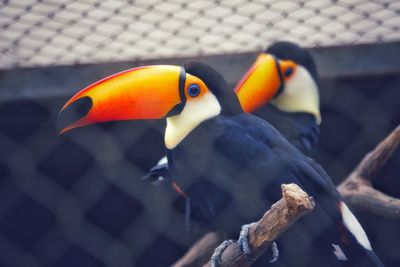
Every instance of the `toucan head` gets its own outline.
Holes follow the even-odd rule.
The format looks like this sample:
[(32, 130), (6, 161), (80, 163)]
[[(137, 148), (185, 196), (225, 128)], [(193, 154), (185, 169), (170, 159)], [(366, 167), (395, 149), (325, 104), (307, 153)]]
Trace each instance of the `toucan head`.
[(269, 102), (285, 112), (301, 112), (313, 114), (318, 124), (321, 120), (319, 106), (319, 89), (318, 91), (319, 79), (315, 63), (309, 52), (296, 44), (282, 41), (273, 44), (260, 54), (253, 65), (235, 87), (235, 91), (244, 110), (248, 112), (258, 109)]
[(58, 126), (60, 134), (75, 128), (96, 123), (119, 120), (131, 120), (171, 118), (171, 125), (175, 121), (192, 128), (198, 121), (217, 114), (232, 115), (242, 112), (239, 101), (220, 74), (208, 65), (201, 63), (191, 63), (184, 66), (160, 65), (139, 67), (121, 72), (105, 78), (85, 88), (70, 99), (61, 110), (58, 119)]

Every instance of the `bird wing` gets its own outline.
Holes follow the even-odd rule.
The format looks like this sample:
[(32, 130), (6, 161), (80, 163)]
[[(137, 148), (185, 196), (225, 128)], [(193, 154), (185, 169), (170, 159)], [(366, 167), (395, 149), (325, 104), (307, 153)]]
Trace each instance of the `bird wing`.
[(273, 127), (263, 120), (249, 114), (244, 114), (231, 119), (233, 127), (226, 127), (226, 131), (216, 143), (216, 148), (222, 155), (230, 160), (242, 165), (244, 169), (251, 169), (251, 176), (246, 176), (246, 179), (261, 180), (258, 184), (263, 188), (264, 196), (273, 203), (280, 198), (280, 185), (284, 183), (295, 183), (299, 185), (315, 199), (317, 205), (315, 210), (303, 219), (305, 227), (300, 227), (331, 248), (327, 256), (335, 255), (339, 259), (343, 259), (345, 254), (348, 265), (364, 257), (372, 259), (373, 265), (377, 263), (365, 232), (356, 218), (351, 212), (343, 201), (331, 179), (322, 167), (312, 159), (304, 155), (284, 138)]

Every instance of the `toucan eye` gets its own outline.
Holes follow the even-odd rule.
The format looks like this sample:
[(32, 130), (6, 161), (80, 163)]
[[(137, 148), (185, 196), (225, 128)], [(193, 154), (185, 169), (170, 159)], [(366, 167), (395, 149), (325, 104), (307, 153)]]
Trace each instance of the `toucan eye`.
[(290, 67), (289, 67), (285, 70), (284, 74), (286, 78), (287, 77), (289, 76), (293, 73), (293, 69)]
[(188, 95), (192, 97), (195, 97), (199, 95), (200, 93), (200, 89), (199, 85), (195, 84), (191, 84), (188, 88)]

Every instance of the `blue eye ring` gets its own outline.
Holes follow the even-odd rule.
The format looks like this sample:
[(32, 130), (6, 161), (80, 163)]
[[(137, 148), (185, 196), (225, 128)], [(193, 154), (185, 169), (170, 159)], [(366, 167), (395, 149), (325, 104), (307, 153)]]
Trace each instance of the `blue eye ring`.
[(187, 90), (189, 96), (194, 97), (198, 96), (199, 95), (201, 90), (200, 89), (199, 85), (195, 84), (191, 84), (191, 86), (190, 84)]
[(293, 72), (293, 68), (292, 67), (288, 67), (285, 71), (284, 73), (285, 77), (286, 77), (290, 76)]

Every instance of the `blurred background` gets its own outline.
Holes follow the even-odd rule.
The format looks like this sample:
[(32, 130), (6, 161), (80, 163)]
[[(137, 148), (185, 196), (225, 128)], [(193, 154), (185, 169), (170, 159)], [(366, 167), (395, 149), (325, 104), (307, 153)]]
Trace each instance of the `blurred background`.
[[(363, 0), (315, 1), (226, 0), (216, 1), (153, 0), (131, 1), (105, 0), (66, 1), (33, 0), (1, 0), (0, 8), (0, 266), (168, 266), (187, 250), (180, 215), (175, 212), (170, 203), (173, 197), (170, 193), (143, 182), (140, 177), (164, 154), (163, 137), (164, 122), (121, 122), (90, 126), (59, 137), (55, 129), (57, 113), (68, 98), (94, 81), (121, 70), (147, 64), (182, 64), (194, 60), (209, 63), (222, 73), (232, 87), (251, 65), (258, 53), (274, 41), (289, 40), (309, 49), (316, 61), (321, 78), (322, 135), (313, 155), (325, 168), (337, 184), (347, 176), (364, 155), (400, 123), (400, 2), (395, 0), (367, 1)], [(365, 228), (377, 253), (387, 266), (400, 266), (400, 222), (362, 212), (356, 212)], [(400, 198), (400, 152), (397, 152), (374, 181), (376, 189)]]

